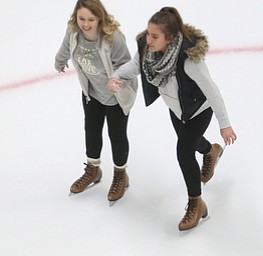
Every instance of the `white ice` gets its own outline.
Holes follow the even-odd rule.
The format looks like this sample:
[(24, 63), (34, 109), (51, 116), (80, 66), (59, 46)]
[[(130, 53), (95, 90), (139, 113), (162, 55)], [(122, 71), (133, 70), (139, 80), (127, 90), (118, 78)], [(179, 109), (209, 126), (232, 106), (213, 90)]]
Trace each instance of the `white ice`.
[[(11, 0), (1, 3), (0, 16), (1, 31), (0, 54), (0, 191), (0, 256), (71, 256), (75, 255), (108, 256), (175, 256), (223, 256), (262, 256), (263, 218), (262, 197), (263, 193), (262, 154), (262, 121), (263, 97), (262, 82), (263, 50), (208, 55), (206, 60), (211, 74), (223, 94), (232, 124), (239, 137), (235, 144), (227, 148), (216, 169), (215, 177), (203, 188), (203, 197), (207, 204), (211, 218), (186, 236), (179, 236), (178, 224), (184, 214), (187, 197), (184, 181), (176, 159), (175, 147), (177, 139), (170, 122), (167, 108), (160, 99), (149, 108), (145, 108), (141, 91), (139, 91), (136, 103), (131, 113), (129, 125), (130, 151), (128, 170), (131, 185), (124, 197), (112, 207), (108, 207), (107, 194), (112, 178), (111, 150), (105, 128), (102, 158), (103, 180), (98, 185), (78, 195), (68, 197), (69, 189), (72, 182), (83, 173), (85, 158), (83, 118), (80, 87), (76, 75), (58, 75), (49, 81), (45, 80), (15, 89), (1, 91), (1, 87), (14, 83), (22, 85), (25, 80), (57, 74), (53, 67), (54, 57), (61, 43), (69, 17), (76, 1), (39, 1), (26, 1)], [(135, 35), (145, 29), (151, 15), (164, 6), (176, 6), (186, 22), (200, 28), (208, 35), (211, 50), (263, 47), (263, 37), (262, 0), (235, 0), (143, 1), (103, 0), (108, 12), (113, 14), (120, 23), (132, 55), (136, 52)], [(216, 119), (214, 117), (206, 135), (209, 140), (223, 144)]]

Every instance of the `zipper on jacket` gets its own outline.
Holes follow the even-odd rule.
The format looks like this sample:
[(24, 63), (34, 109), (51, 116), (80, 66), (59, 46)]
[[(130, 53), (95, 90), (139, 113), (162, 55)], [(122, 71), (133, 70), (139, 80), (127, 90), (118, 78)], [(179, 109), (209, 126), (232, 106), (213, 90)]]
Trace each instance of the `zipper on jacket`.
[(184, 115), (185, 115), (184, 112), (185, 112), (183, 103), (183, 99), (181, 90), (180, 90), (182, 86), (181, 85), (180, 77), (179, 76), (177, 72), (176, 71), (176, 75), (178, 86), (178, 95), (181, 108), (182, 112), (181, 118), (181, 122), (184, 124), (186, 123)]

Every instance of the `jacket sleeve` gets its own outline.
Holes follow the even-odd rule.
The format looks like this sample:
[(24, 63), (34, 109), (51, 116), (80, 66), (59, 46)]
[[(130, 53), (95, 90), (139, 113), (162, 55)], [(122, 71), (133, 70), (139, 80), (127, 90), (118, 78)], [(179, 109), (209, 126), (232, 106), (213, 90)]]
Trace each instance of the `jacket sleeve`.
[(123, 65), (115, 71), (112, 75), (112, 77), (122, 79), (131, 79), (137, 77), (140, 73), (140, 71), (139, 56), (138, 51), (133, 58), (128, 62)]
[(202, 60), (198, 62), (194, 62), (188, 59), (185, 64), (185, 70), (186, 72), (190, 77), (192, 79), (196, 82), (206, 97), (207, 99), (209, 104), (214, 112), (219, 124), (220, 128), (222, 129), (231, 126), (228, 116), (225, 104), (223, 98), (217, 85), (215, 84), (210, 75), (207, 67), (204, 61), (205, 60)]
[(70, 58), (70, 33), (67, 31), (65, 35), (62, 43), (59, 50), (56, 55), (55, 58), (55, 68), (58, 72), (59, 71), (64, 67), (65, 67), (68, 62), (68, 61)]
[(126, 40), (124, 34), (119, 31), (118, 31), (114, 33), (114, 38), (111, 51), (111, 56), (110, 56), (113, 67), (114, 71), (115, 70), (130, 60), (131, 58), (128, 48), (126, 44)]

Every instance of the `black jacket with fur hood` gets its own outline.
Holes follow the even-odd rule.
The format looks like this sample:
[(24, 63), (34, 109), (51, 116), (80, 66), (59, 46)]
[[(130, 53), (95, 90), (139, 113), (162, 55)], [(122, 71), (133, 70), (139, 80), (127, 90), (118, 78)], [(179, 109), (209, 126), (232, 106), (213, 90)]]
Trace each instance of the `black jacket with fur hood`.
[[(179, 89), (178, 94), (182, 111), (181, 121), (185, 122), (190, 119), (203, 104), (206, 100), (205, 96), (195, 81), (192, 80), (186, 73), (184, 69), (184, 64), (186, 59), (189, 58), (193, 61), (196, 62), (200, 61), (205, 55), (208, 50), (208, 43), (207, 39), (203, 34), (201, 30), (196, 29), (189, 25), (185, 25), (190, 38), (190, 40), (184, 37), (182, 45), (179, 53), (176, 70), (176, 77), (178, 84)], [(144, 56), (146, 45), (146, 30), (137, 36), (138, 50), (140, 57), (140, 61), (141, 77), (144, 96), (146, 106), (148, 106), (154, 102), (160, 95), (158, 91), (158, 88), (147, 81), (145, 74), (142, 68), (142, 64)]]

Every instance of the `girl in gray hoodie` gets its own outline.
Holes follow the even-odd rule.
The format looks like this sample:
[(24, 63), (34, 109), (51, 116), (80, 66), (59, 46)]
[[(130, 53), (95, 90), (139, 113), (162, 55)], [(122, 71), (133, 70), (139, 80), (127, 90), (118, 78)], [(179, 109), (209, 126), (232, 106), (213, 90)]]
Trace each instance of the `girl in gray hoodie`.
[(108, 128), (108, 132), (111, 144), (114, 169), (114, 177), (108, 193), (108, 200), (112, 202), (122, 197), (129, 184), (126, 168), (129, 151), (129, 144), (127, 136), (127, 125), (129, 113), (134, 103), (137, 90), (137, 78), (127, 79), (122, 89), (115, 92), (110, 92), (107, 88), (107, 82), (115, 70), (131, 59), (125, 40), (124, 36), (119, 29), (119, 24), (112, 16), (108, 14), (101, 2), (97, 0), (78, 0), (75, 6), (73, 13), (70, 18), (64, 39), (55, 59), (55, 68), (60, 72), (65, 72), (65, 68), (68, 67), (68, 60), (71, 60), (77, 72), (82, 91), (82, 99), (85, 118), (85, 135), (87, 162), (83, 175), (73, 183), (70, 189), (71, 193), (78, 193), (83, 191), (91, 184), (97, 183), (101, 180), (102, 174), (101, 167), (102, 134), (105, 119), (107, 120)]

